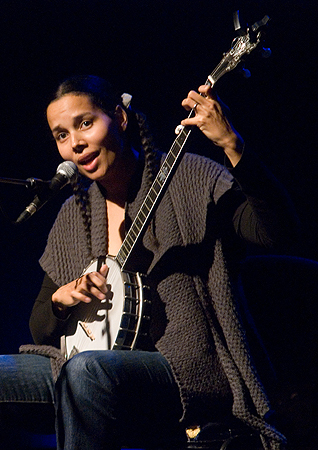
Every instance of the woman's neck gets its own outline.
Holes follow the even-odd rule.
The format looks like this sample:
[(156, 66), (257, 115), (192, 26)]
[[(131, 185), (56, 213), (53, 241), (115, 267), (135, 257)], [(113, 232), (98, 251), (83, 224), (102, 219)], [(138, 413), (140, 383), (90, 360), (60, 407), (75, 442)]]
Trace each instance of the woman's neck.
[(119, 160), (116, 163), (115, 167), (110, 170), (107, 177), (99, 182), (105, 190), (105, 194), (107, 201), (114, 203), (120, 206), (124, 207), (127, 200), (130, 183), (133, 176), (136, 170), (138, 158), (138, 153), (132, 147), (122, 153)]

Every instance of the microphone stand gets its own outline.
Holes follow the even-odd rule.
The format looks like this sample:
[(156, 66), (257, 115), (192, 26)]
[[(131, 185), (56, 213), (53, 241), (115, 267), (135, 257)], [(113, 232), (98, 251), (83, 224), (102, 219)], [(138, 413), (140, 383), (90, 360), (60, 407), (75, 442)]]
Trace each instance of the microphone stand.
[(28, 189), (33, 190), (38, 189), (42, 189), (42, 188), (50, 183), (50, 181), (45, 181), (40, 179), (34, 178), (29, 178), (25, 180), (16, 179), (10, 178), (6, 178), (0, 177), (0, 183), (16, 185), (20, 185), (24, 186)]
[[(51, 181), (46, 181), (32, 177), (25, 180), (10, 178), (8, 178), (0, 177), (0, 184), (5, 184), (25, 186), (28, 190), (34, 191), (37, 193), (39, 193), (49, 186), (50, 182)], [(13, 225), (17, 225), (17, 222), (13, 220), (9, 217), (8, 216), (2, 207), (1, 202), (0, 205), (0, 210), (5, 218)]]

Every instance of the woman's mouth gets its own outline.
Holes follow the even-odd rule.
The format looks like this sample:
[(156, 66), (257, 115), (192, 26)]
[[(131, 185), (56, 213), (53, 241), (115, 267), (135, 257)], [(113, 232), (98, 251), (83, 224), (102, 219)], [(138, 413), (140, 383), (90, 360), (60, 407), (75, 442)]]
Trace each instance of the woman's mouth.
[(90, 171), (94, 170), (97, 164), (97, 157), (98, 157), (100, 152), (98, 151), (96, 151), (89, 154), (81, 156), (78, 160), (78, 164), (84, 168), (85, 170)]

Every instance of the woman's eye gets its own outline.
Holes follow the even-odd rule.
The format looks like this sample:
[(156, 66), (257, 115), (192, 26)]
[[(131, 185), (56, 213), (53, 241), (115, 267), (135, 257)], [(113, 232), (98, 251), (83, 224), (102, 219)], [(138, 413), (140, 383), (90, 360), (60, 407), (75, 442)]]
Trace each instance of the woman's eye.
[(92, 124), (92, 121), (90, 120), (84, 120), (81, 125), (82, 125), (83, 128), (87, 128), (88, 127)]
[(56, 140), (59, 141), (63, 141), (67, 136), (68, 135), (64, 132), (61, 132), (63, 133), (59, 133), (56, 137)]

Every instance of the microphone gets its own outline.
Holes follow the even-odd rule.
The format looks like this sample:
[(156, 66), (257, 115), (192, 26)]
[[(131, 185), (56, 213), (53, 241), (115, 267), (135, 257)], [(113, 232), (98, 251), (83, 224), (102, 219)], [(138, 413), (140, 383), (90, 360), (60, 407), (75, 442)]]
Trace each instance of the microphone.
[(16, 223), (21, 223), (25, 221), (29, 218), (42, 207), (45, 203), (51, 199), (65, 186), (72, 181), (77, 177), (77, 167), (73, 162), (69, 161), (65, 161), (58, 166), (56, 173), (52, 179), (49, 183), (40, 193), (35, 196), (33, 200), (25, 209), (20, 215), (16, 221)]

